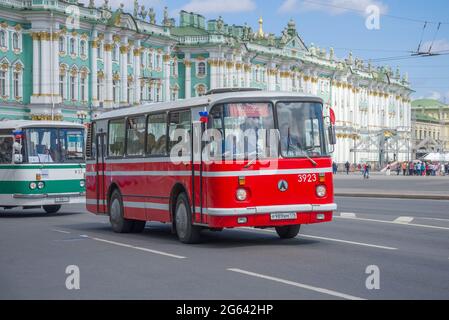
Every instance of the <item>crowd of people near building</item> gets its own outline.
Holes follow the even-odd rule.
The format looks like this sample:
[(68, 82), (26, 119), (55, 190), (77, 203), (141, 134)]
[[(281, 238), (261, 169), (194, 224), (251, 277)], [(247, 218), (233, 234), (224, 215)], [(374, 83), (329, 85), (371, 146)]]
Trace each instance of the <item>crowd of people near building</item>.
[[(387, 164), (383, 169), (379, 171), (388, 176), (394, 175), (413, 176), (444, 176), (449, 175), (449, 163), (436, 162), (417, 160), (413, 161), (397, 162)], [(368, 179), (372, 170), (372, 165), (369, 163), (351, 164), (348, 160), (342, 167), (344, 173), (348, 175), (353, 172), (360, 172), (364, 178)], [(338, 173), (341, 166), (334, 162), (333, 163), (332, 167), (334, 175)]]

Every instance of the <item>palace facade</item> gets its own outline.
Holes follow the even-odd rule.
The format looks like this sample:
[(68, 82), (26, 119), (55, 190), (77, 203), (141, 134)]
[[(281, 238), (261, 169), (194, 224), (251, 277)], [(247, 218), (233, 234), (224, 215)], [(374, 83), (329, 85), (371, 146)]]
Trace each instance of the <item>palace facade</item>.
[(383, 66), (374, 66), (348, 54), (347, 58), (337, 59), (332, 48), (328, 50), (313, 45), (307, 46), (298, 33), (295, 22), (290, 20), (280, 36), (264, 32), (262, 17), (257, 31), (246, 25), (229, 25), (223, 19), (207, 20), (202, 15), (181, 11), (178, 21), (170, 17), (166, 8), (163, 18), (158, 20), (153, 9), (143, 7), (135, 0), (133, 13), (125, 12), (123, 5), (117, 9), (112, 9), (107, 0), (97, 6), (92, 0), (87, 5), (83, 5), (74, 0), (0, 0), (0, 119), (62, 119), (77, 122), (80, 111), (86, 111), (90, 117), (109, 109), (151, 102), (184, 99), (204, 94), (212, 88), (253, 87), (271, 91), (289, 91), (318, 95), (325, 101), (326, 113), (332, 107), (336, 113), (338, 142), (334, 155), (337, 162), (378, 162), (380, 149), (378, 139), (388, 145), (390, 139), (395, 138), (395, 147), (382, 150), (381, 157), (410, 160), (411, 115), (410, 88), (407, 76)]

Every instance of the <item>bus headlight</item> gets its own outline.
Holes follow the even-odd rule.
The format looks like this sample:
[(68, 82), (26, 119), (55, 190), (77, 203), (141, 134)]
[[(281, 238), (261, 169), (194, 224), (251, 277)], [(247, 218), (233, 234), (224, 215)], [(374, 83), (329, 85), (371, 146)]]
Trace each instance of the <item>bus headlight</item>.
[(39, 183), (38, 181), (37, 187), (38, 185), (38, 189), (43, 189), (45, 187), (45, 183), (41, 181)]
[(245, 201), (247, 198), (247, 191), (245, 189), (241, 188), (238, 188), (236, 192), (236, 196), (237, 200), (241, 201)]
[(84, 188), (85, 186), (85, 181), (84, 180), (80, 180), (80, 187)]
[(316, 195), (320, 198), (322, 198), (326, 196), (327, 194), (327, 190), (325, 185), (318, 185), (316, 188)]
[(37, 188), (37, 184), (35, 182), (31, 182), (29, 185), (29, 187), (31, 190), (35, 190)]

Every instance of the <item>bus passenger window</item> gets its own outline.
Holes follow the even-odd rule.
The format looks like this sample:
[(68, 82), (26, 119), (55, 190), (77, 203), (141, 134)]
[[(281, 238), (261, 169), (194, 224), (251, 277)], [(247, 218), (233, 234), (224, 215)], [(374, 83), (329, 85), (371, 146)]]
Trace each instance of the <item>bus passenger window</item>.
[[(169, 135), (170, 139), (169, 146), (169, 152), (170, 152), (172, 148), (180, 142), (181, 138), (175, 139), (175, 141), (171, 141), (171, 137), (175, 134), (175, 130), (185, 130), (186, 137), (190, 137), (191, 125), (191, 114), (190, 110), (186, 110), (188, 111), (179, 111), (170, 113), (170, 118)], [(189, 141), (185, 141), (183, 142), (187, 142)], [(188, 156), (186, 155), (184, 154), (184, 156)]]
[(0, 137), (0, 163), (3, 164), (10, 164), (12, 163), (13, 149), (13, 137)]
[(166, 114), (157, 114), (155, 115), (151, 115), (148, 117), (147, 132), (147, 154), (152, 155), (166, 155), (167, 153), (166, 146), (167, 148), (167, 140), (166, 131), (167, 127), (166, 118)]
[(115, 157), (120, 157), (124, 155), (125, 143), (125, 119), (117, 119), (109, 121), (108, 140), (108, 156)]
[(127, 122), (127, 149), (126, 154), (130, 156), (143, 156), (145, 151), (145, 116), (134, 118), (129, 118)]

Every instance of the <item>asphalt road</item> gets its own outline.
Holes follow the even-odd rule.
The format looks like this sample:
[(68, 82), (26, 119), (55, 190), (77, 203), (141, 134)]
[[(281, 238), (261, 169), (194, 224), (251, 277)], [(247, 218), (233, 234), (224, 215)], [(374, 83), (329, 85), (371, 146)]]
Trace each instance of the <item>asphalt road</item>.
[[(292, 240), (280, 240), (272, 230), (229, 230), (219, 233), (205, 231), (202, 244), (196, 245), (182, 245), (170, 231), (169, 226), (157, 223), (148, 223), (143, 234), (114, 234), (110, 229), (107, 218), (91, 215), (81, 206), (66, 207), (60, 214), (48, 215), (38, 211), (0, 211), (0, 299), (253, 299), (449, 299), (449, 201), (440, 201), (338, 198), (339, 209), (333, 222), (327, 224), (304, 226), (299, 237)], [(80, 271), (80, 290), (68, 290), (65, 285), (67, 275), (65, 271), (68, 265), (77, 265)], [(365, 269), (373, 265), (379, 268), (380, 289), (367, 290)]]

